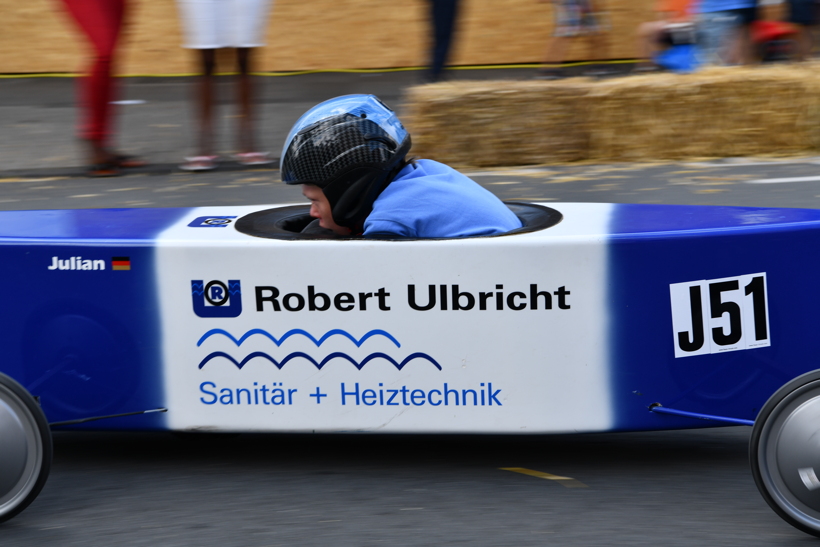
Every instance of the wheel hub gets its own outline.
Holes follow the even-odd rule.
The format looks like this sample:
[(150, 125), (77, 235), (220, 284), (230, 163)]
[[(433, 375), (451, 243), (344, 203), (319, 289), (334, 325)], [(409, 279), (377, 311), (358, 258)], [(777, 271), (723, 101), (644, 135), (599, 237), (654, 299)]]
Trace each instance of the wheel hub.
[(776, 443), (776, 468), (781, 479), (791, 494), (804, 505), (820, 514), (820, 432), (817, 427), (820, 423), (820, 397), (815, 397), (804, 402), (785, 419), (781, 427)]
[(0, 502), (2, 502), (15, 487), (20, 480), (26, 468), (28, 457), (28, 446), (26, 429), (13, 408), (5, 401), (0, 398), (0, 438), (3, 442), (0, 442)]
[(8, 514), (17, 510), (35, 488), (43, 462), (44, 455), (42, 447), (42, 440), (36, 419), (21, 398), (7, 386), (0, 382), (0, 522)]

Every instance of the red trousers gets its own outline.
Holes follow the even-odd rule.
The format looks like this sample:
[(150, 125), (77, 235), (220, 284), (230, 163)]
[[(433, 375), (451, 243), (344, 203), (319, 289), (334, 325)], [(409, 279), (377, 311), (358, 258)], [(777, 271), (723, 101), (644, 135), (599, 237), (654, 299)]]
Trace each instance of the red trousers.
[(93, 49), (93, 56), (91, 66), (86, 75), (79, 82), (79, 96), (82, 107), (81, 120), (79, 126), (79, 137), (104, 145), (111, 133), (112, 101), (114, 96), (113, 63), (114, 54), (124, 19), (125, 0), (63, 0), (69, 12), (89, 41)]

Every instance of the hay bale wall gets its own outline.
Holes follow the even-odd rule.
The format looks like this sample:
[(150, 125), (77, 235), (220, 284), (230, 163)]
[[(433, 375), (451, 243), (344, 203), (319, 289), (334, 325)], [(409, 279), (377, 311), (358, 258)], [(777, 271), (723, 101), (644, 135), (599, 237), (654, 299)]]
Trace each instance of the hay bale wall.
[(578, 110), (578, 96), (587, 93), (589, 86), (582, 82), (553, 85), (544, 85), (539, 82), (505, 81), (457, 82), (414, 87), (409, 90), (403, 120), (410, 130), (413, 138), (413, 154), (438, 158), (461, 165), (483, 166), (576, 161), (588, 157), (589, 134), (584, 113)]
[(657, 158), (675, 159), (711, 156), (742, 156), (771, 153), (798, 153), (817, 149), (818, 80), (813, 70), (783, 66), (770, 68), (726, 69), (710, 69), (694, 75), (659, 75), (627, 78), (592, 86), (585, 98), (595, 123), (590, 130), (590, 158), (627, 160)]
[(598, 82), (582, 78), (553, 82), (461, 82), (433, 84), (410, 89), (402, 114), (414, 140), (412, 154), (462, 166), (488, 167), (587, 160), (604, 161), (625, 161), (806, 153), (820, 150), (820, 78), (817, 66), (792, 67), (708, 69), (698, 74), (633, 76)]

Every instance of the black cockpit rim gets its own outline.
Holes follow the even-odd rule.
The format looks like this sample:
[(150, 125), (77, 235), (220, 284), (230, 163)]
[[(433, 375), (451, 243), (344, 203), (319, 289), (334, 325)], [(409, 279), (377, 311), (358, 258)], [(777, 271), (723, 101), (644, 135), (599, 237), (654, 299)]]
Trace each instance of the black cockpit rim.
[[(309, 214), (309, 204), (280, 207), (254, 212), (239, 218), (234, 225), (235, 229), (241, 233), (255, 237), (284, 240), (362, 240), (362, 237), (351, 236), (307, 234), (301, 232), (313, 219)], [(522, 227), (503, 234), (487, 236), (475, 236), (475, 238), (486, 238), (508, 237), (523, 233), (528, 233), (547, 229), (560, 223), (564, 217), (559, 211), (539, 204), (511, 201), (505, 201), (505, 203), (522, 222)], [(368, 240), (410, 241), (431, 240), (469, 239), (473, 238), (407, 238), (391, 236), (387, 237), (369, 237)]]

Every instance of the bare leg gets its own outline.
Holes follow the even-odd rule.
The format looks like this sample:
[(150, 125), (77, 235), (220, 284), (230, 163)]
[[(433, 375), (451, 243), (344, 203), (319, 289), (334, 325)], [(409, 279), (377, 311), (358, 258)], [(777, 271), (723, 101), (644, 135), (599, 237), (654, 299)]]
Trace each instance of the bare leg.
[(238, 81), (239, 103), (240, 110), (239, 115), (239, 127), (238, 129), (239, 153), (256, 152), (254, 141), (252, 109), (253, 109), (253, 85), (251, 74), (251, 48), (237, 48), (237, 57), (239, 72)]
[(554, 36), (552, 39), (548, 47), (544, 60), (544, 64), (558, 64), (563, 63), (569, 43), (566, 36)]
[(751, 25), (744, 25), (741, 31), (741, 58), (740, 60), (743, 65), (751, 65), (756, 63), (757, 61), (752, 43), (751, 30)]
[(91, 165), (98, 164), (103, 164), (109, 162), (111, 158), (111, 156), (107, 149), (100, 141), (90, 140), (85, 140), (88, 144), (89, 154), (91, 160)]
[(751, 46), (750, 29), (750, 25), (739, 25), (734, 32), (729, 50), (727, 62), (730, 64), (747, 65), (751, 64), (752, 58)]
[(666, 21), (654, 21), (641, 24), (638, 28), (638, 42), (637, 46), (639, 58), (647, 64), (652, 64), (654, 56), (658, 49), (658, 43), (661, 35), (666, 25)]
[(805, 26), (803, 34), (804, 35), (804, 39), (803, 43), (804, 47), (804, 59), (808, 59), (812, 56), (814, 45), (814, 38), (815, 26)]
[(812, 34), (812, 28), (804, 25), (800, 25), (796, 42), (796, 61), (805, 61), (810, 55), (813, 43)]
[(198, 110), (200, 134), (197, 154), (201, 156), (213, 156), (213, 138), (214, 134), (213, 125), (214, 95), (214, 77), (216, 50), (212, 49), (201, 49), (202, 73), (200, 79), (198, 92), (199, 94), (199, 112)]
[(551, 40), (545, 54), (544, 61), (545, 66), (539, 69), (536, 76), (537, 79), (554, 80), (564, 77), (560, 66), (555, 66), (561, 64), (565, 56), (568, 44), (566, 37), (560, 36), (554, 36)]
[(590, 59), (595, 60), (601, 60), (605, 61), (608, 60), (609, 44), (608, 35), (603, 32), (597, 31), (589, 35)]

